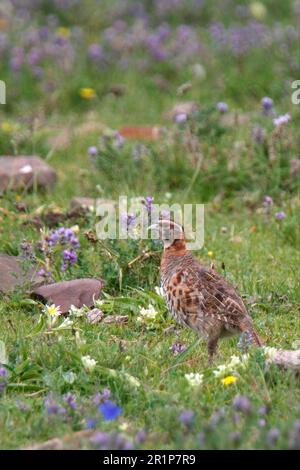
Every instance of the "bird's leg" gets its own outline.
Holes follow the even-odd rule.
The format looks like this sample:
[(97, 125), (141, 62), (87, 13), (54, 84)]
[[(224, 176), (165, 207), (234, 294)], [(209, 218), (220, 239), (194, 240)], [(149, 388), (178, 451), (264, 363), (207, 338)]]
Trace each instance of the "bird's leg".
[(216, 352), (217, 348), (217, 344), (219, 339), (219, 336), (215, 336), (215, 337), (209, 339), (208, 344), (208, 349), (209, 365), (211, 365), (213, 361), (213, 357)]

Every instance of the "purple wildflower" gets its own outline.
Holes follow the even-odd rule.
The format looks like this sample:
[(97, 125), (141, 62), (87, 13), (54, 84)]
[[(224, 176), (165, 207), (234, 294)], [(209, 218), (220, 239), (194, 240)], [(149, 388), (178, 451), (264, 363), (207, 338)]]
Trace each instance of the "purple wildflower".
[(270, 113), (273, 109), (273, 100), (270, 98), (266, 96), (267, 97), (263, 97), (261, 101), (262, 110), (263, 114), (267, 115), (271, 114)]
[(58, 403), (54, 400), (53, 394), (51, 391), (50, 393), (45, 400), (44, 404), (46, 410), (49, 415), (58, 415), (65, 414), (66, 410)]
[(250, 414), (252, 410), (251, 402), (247, 396), (237, 395), (234, 399), (232, 403), (233, 408), (236, 410), (241, 412), (245, 414)]
[(6, 368), (4, 367), (0, 367), (0, 377), (7, 377), (8, 373)]
[(95, 446), (99, 447), (103, 450), (105, 450), (107, 447), (109, 443), (109, 439), (110, 437), (108, 433), (103, 432), (99, 431), (100, 432), (96, 432), (90, 439), (91, 443)]
[(290, 118), (290, 114), (288, 113), (285, 114), (273, 119), (273, 124), (277, 127), (278, 127), (289, 122)]
[(72, 409), (75, 410), (77, 407), (76, 401), (76, 397), (72, 394), (69, 391), (63, 398), (64, 402)]
[(133, 226), (136, 219), (135, 215), (132, 213), (122, 213), (121, 216), (121, 222), (123, 227), (127, 230), (128, 230)]
[(97, 422), (94, 418), (86, 418), (86, 427), (85, 425), (86, 429), (92, 430), (90, 429), (95, 429)]
[(151, 214), (153, 208), (153, 204), (154, 198), (150, 196), (148, 196), (144, 198), (143, 202), (149, 215)]
[(275, 445), (278, 440), (280, 436), (280, 432), (278, 428), (272, 428), (268, 431), (266, 441), (267, 439), (267, 444), (271, 447)]
[(88, 149), (88, 153), (90, 157), (94, 157), (97, 156), (98, 152), (98, 148), (95, 146), (90, 146)]
[(186, 122), (188, 117), (186, 113), (179, 113), (175, 115), (175, 122), (179, 124)]
[(135, 438), (135, 442), (138, 444), (141, 444), (145, 442), (147, 438), (147, 432), (145, 430), (141, 430), (136, 434)]
[(186, 409), (188, 410), (183, 410), (178, 417), (178, 420), (183, 424), (188, 427), (190, 427), (192, 424), (194, 420), (194, 415), (195, 417), (194, 411)]
[(110, 398), (111, 393), (109, 389), (106, 388), (101, 391), (102, 392), (97, 392), (94, 396), (92, 401), (93, 405), (97, 407), (102, 403)]
[(185, 344), (178, 342), (176, 342), (172, 344), (172, 345), (169, 349), (173, 352), (174, 356), (175, 356), (184, 352), (187, 348)]
[(168, 219), (169, 221), (170, 217), (170, 211), (164, 210), (163, 209), (160, 213), (160, 218), (166, 220), (164, 219)]
[(260, 407), (258, 411), (259, 415), (264, 416), (268, 414), (268, 407), (265, 405), (264, 405)]
[(67, 268), (72, 266), (77, 262), (78, 258), (78, 257), (75, 251), (71, 250), (64, 250), (63, 253), (63, 258), (62, 271), (65, 271)]
[(266, 138), (265, 131), (261, 126), (254, 126), (252, 130), (252, 137), (255, 142), (260, 145), (262, 145), (265, 141)]
[(258, 426), (261, 427), (265, 427), (266, 425), (266, 420), (262, 418), (261, 417), (258, 421)]
[(273, 206), (273, 200), (271, 196), (266, 195), (264, 198), (263, 203), (263, 204), (265, 207), (269, 207)]
[(241, 435), (238, 431), (234, 431), (229, 434), (229, 441), (233, 443), (233, 444), (237, 444), (239, 443), (241, 439)]
[(7, 369), (5, 367), (1, 367), (0, 365), (0, 395), (3, 392), (7, 385), (7, 374), (8, 376)]
[(118, 132), (116, 132), (113, 143), (114, 147), (118, 149), (122, 148), (125, 142), (125, 138)]
[(220, 102), (216, 104), (218, 105), (216, 106), (218, 111), (223, 114), (227, 112), (229, 108), (227, 104), (224, 102)]
[(99, 411), (102, 413), (105, 420), (108, 421), (114, 420), (119, 417), (119, 416), (123, 411), (121, 407), (120, 407), (110, 400), (107, 400), (99, 406)]
[(275, 218), (278, 220), (282, 220), (287, 217), (286, 216), (285, 212), (281, 211), (279, 213), (278, 211), (275, 215)]
[(90, 59), (94, 62), (100, 62), (102, 61), (104, 57), (104, 53), (102, 47), (98, 44), (94, 43), (90, 45), (88, 49), (88, 55)]

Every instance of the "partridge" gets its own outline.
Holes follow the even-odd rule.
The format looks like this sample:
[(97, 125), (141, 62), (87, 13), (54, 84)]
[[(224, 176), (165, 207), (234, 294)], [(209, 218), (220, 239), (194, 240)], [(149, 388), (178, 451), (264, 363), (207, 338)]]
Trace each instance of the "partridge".
[(187, 250), (185, 237), (183, 228), (175, 222), (167, 220), (160, 220), (157, 224), (151, 225), (150, 229), (159, 230), (159, 237), (163, 239), (164, 247), (160, 270), (162, 290), (170, 313), (177, 322), (194, 330), (208, 341), (208, 353), (211, 360), (217, 348), (217, 344), (220, 338), (233, 336), (246, 332), (255, 346), (261, 346), (262, 342), (255, 330), (253, 324), (242, 299), (233, 286), (223, 277), (215, 271), (203, 265)]

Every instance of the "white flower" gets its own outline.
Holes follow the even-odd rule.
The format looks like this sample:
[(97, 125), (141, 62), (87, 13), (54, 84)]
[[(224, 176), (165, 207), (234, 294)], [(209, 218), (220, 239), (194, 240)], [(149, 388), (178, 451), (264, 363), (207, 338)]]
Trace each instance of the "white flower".
[(78, 234), (80, 230), (80, 228), (78, 224), (77, 224), (73, 226), (72, 225), (71, 230), (76, 234)]
[(141, 317), (148, 319), (155, 319), (158, 313), (155, 309), (151, 304), (149, 304), (147, 309), (140, 307), (140, 313)]
[(126, 422), (123, 422), (123, 423), (119, 425), (119, 430), (124, 432), (128, 430), (129, 426), (130, 425)]
[(128, 381), (128, 383), (134, 387), (138, 388), (141, 385), (139, 380), (135, 377), (127, 373), (124, 373), (124, 375)]
[(78, 308), (73, 305), (71, 305), (69, 310), (69, 314), (75, 317), (80, 317), (84, 315), (84, 307), (80, 308)]
[(68, 318), (67, 318), (57, 327), (57, 331), (59, 329), (65, 329), (71, 327), (73, 325), (73, 321)]
[(50, 315), (48, 316), (55, 317), (61, 315), (60, 306), (57, 306), (54, 304), (50, 305), (46, 305), (43, 310), (45, 314)]
[(221, 377), (229, 373), (229, 371), (227, 365), (223, 365), (225, 364), (217, 366), (217, 369), (213, 371), (214, 376), (217, 377)]
[(195, 373), (188, 373), (190, 374), (185, 374), (185, 377), (188, 382), (190, 386), (195, 387), (200, 386), (203, 382), (203, 374)]
[(265, 346), (263, 349), (266, 361), (267, 360), (273, 360), (275, 358), (277, 351), (277, 349), (273, 347), (271, 347)]
[(67, 371), (67, 372), (63, 374), (63, 377), (66, 383), (71, 384), (73, 384), (75, 381), (77, 377), (77, 375), (72, 371)]
[(232, 355), (231, 357), (231, 361), (229, 362), (228, 367), (229, 369), (233, 369), (240, 365), (241, 365), (241, 361), (239, 357), (235, 355)]
[(84, 367), (87, 372), (91, 372), (95, 369), (97, 362), (94, 358), (93, 360), (89, 355), (85, 356), (82, 356), (81, 359), (82, 363)]
[(57, 321), (58, 317), (61, 315), (60, 306), (57, 306), (54, 304), (50, 305), (46, 305), (43, 310), (43, 312), (47, 315), (48, 319), (48, 325), (51, 327), (53, 327)]

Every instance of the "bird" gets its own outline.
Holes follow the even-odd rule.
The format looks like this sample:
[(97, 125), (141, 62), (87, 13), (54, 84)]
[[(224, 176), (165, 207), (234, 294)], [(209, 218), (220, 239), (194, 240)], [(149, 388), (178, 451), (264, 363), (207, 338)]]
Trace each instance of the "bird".
[(254, 345), (259, 347), (264, 344), (254, 328), (252, 320), (242, 299), (233, 286), (221, 275), (213, 269), (200, 263), (187, 248), (185, 235), (183, 227), (175, 222), (167, 219), (161, 219), (149, 227), (154, 233), (158, 231), (159, 237), (163, 240), (164, 249), (160, 265), (161, 287), (170, 314), (180, 325), (188, 327), (197, 332), (199, 336), (207, 340), (209, 362), (212, 362), (217, 349), (219, 339), (245, 333)]

